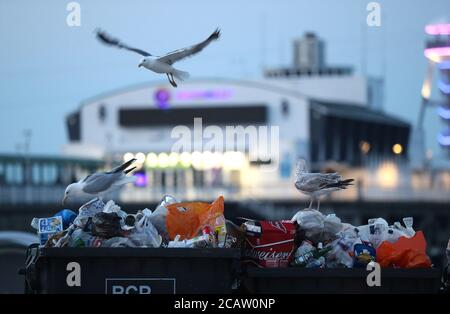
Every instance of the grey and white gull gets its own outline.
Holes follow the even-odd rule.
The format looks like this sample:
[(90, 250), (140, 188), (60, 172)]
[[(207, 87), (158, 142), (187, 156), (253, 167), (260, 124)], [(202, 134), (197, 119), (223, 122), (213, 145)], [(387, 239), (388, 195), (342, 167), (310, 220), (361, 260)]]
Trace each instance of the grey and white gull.
[(125, 184), (134, 182), (137, 178), (134, 176), (128, 176), (126, 175), (137, 167), (127, 168), (137, 160), (133, 158), (129, 160), (117, 167), (107, 172), (99, 172), (91, 174), (80, 180), (67, 186), (62, 203), (63, 205), (69, 202), (75, 201), (78, 202), (93, 198), (94, 197), (102, 197), (123, 187)]
[(318, 204), (316, 209), (319, 210), (320, 204), (320, 198), (321, 196), (329, 194), (334, 191), (346, 189), (348, 186), (352, 185), (353, 179), (343, 179), (342, 176), (337, 173), (310, 173), (307, 168), (305, 159), (300, 159), (297, 164), (296, 173), (295, 183), (295, 187), (301, 192), (305, 194), (310, 196), (311, 200), (308, 208), (311, 209), (313, 204), (313, 201), (316, 200)]
[(96, 33), (98, 39), (103, 43), (110, 46), (114, 46), (118, 48), (125, 49), (139, 54), (143, 57), (137, 67), (143, 67), (156, 73), (165, 73), (170, 83), (173, 87), (177, 87), (177, 83), (175, 82), (174, 77), (182, 81), (189, 77), (189, 73), (184, 71), (179, 70), (173, 67), (174, 63), (180, 60), (198, 53), (201, 51), (213, 41), (218, 39), (220, 36), (220, 30), (216, 29), (207, 39), (197, 44), (170, 52), (163, 56), (155, 56), (146, 51), (126, 45), (119, 40), (112, 37), (104, 31), (98, 29)]

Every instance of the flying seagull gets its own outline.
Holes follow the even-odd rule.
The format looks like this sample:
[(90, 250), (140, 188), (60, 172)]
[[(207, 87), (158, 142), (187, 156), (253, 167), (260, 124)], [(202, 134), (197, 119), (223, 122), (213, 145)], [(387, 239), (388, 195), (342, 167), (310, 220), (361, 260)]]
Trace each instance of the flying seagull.
[(207, 39), (195, 45), (170, 52), (163, 56), (154, 56), (143, 50), (131, 47), (123, 43), (119, 40), (110, 36), (105, 32), (101, 30), (97, 30), (97, 38), (106, 45), (115, 46), (122, 49), (122, 48), (139, 54), (143, 56), (138, 66), (138, 68), (142, 66), (156, 73), (165, 73), (167, 76), (169, 81), (173, 87), (177, 87), (174, 77), (182, 81), (183, 80), (189, 77), (189, 73), (174, 68), (173, 64), (178, 61), (187, 57), (189, 57), (201, 51), (214, 40), (217, 40), (220, 36), (220, 30), (216, 29)]
[(94, 173), (75, 183), (70, 184), (66, 189), (62, 202), (63, 206), (67, 202), (95, 197), (96, 196), (101, 197), (119, 189), (124, 185), (135, 181), (136, 177), (132, 176), (128, 176), (126, 175), (137, 167), (134, 167), (127, 169), (136, 159), (134, 158), (107, 172), (100, 172)]
[(299, 191), (311, 197), (311, 201), (309, 205), (310, 210), (315, 199), (318, 203), (317, 210), (319, 210), (320, 204), (320, 196), (325, 195), (337, 190), (341, 190), (346, 189), (350, 184), (351, 186), (354, 179), (347, 179), (343, 180), (342, 176), (337, 173), (309, 173), (307, 169), (305, 159), (300, 159), (297, 165), (296, 171), (296, 175), (295, 186)]

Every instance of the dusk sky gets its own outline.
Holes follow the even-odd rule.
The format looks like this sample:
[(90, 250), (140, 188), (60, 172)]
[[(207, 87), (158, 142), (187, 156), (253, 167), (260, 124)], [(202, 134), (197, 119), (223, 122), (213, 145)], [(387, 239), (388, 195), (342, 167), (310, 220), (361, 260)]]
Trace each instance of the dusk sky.
[[(130, 45), (145, 49), (157, 55), (198, 42), (206, 37), (218, 26), (222, 31), (221, 41), (209, 46), (200, 56), (179, 62), (178, 68), (189, 71), (193, 78), (204, 77), (260, 78), (263, 66), (271, 67), (291, 64), (291, 41), (306, 31), (313, 31), (326, 41), (328, 65), (351, 65), (359, 75), (365, 68), (368, 75), (385, 77), (385, 111), (416, 124), (420, 101), (420, 91), (426, 68), (426, 60), (423, 54), (425, 39), (424, 26), (431, 22), (445, 20), (450, 14), (450, 0), (398, 0), (378, 1), (381, 5), (381, 27), (368, 27), (366, 23), (366, 6), (370, 1), (355, 0), (287, 1), (242, 1), (238, 0), (216, 1), (105, 1), (80, 0), (81, 10), (81, 27), (69, 27), (66, 23), (68, 1), (56, 0), (29, 1), (21, 0), (1, 0), (0, 5), (0, 36), (2, 45), (0, 51), (0, 153), (16, 151), (17, 144), (23, 141), (23, 129), (31, 129), (33, 134), (30, 152), (38, 154), (58, 154), (66, 141), (65, 116), (76, 108), (82, 100), (110, 90), (142, 82), (163, 81), (167, 78), (138, 68), (139, 55), (105, 47), (96, 40), (93, 31), (99, 26)], [(426, 119), (427, 147), (433, 148), (436, 156), (440, 151), (435, 139), (437, 132), (444, 127), (433, 109), (429, 109)], [(434, 91), (434, 99), (440, 96)]]

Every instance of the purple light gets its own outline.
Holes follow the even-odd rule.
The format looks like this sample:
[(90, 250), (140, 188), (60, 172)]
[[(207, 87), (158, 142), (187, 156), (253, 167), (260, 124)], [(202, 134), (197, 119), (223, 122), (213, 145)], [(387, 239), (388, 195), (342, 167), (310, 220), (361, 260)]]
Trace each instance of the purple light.
[(438, 84), (439, 89), (445, 94), (450, 94), (450, 84), (447, 84), (442, 81), (439, 81)]
[(427, 25), (425, 28), (425, 32), (430, 35), (450, 35), (450, 24), (434, 24), (432, 25)]
[(438, 64), (439, 68), (439, 69), (444, 70), (450, 70), (450, 62), (442, 62)]
[(161, 109), (166, 109), (169, 107), (170, 93), (167, 89), (160, 89), (155, 92), (154, 97), (155, 101), (157, 102), (157, 106)]
[(147, 184), (147, 175), (145, 173), (141, 172), (138, 172), (133, 175), (136, 177), (135, 186), (140, 187), (145, 187)]
[(435, 62), (441, 62), (442, 60), (442, 58), (449, 58), (450, 56), (450, 47), (437, 47), (433, 48), (429, 48), (425, 49), (424, 53), (427, 58)]
[(191, 100), (212, 99), (226, 99), (231, 98), (233, 94), (232, 90), (226, 89), (210, 89), (206, 90), (183, 90), (176, 93), (175, 98), (178, 100)]
[(450, 119), (450, 110), (449, 108), (439, 107), (437, 109), (438, 115), (442, 118), (447, 120)]

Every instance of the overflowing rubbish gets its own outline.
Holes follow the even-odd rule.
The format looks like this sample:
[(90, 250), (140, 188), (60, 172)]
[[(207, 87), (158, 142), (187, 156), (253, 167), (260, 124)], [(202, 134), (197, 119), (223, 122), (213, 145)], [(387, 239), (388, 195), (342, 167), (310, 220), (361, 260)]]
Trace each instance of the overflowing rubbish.
[(406, 268), (423, 268), (432, 267), (431, 262), (426, 253), (426, 242), (422, 231), (413, 230), (413, 217), (404, 217), (401, 223), (396, 221), (391, 225), (381, 217), (368, 219), (367, 224), (356, 226), (344, 222), (334, 214), (326, 215), (317, 210), (308, 208), (299, 211), (289, 220), (281, 220), (273, 221), (242, 218), (243, 222), (239, 225), (225, 218), (224, 209), (224, 199), (221, 195), (211, 203), (199, 202), (180, 202), (172, 196), (166, 194), (153, 211), (147, 208), (131, 214), (111, 200), (105, 203), (101, 198), (95, 198), (80, 207), (77, 214), (69, 209), (65, 209), (48, 218), (34, 218), (31, 224), (39, 235), (41, 247), (107, 247), (154, 248), (158, 247), (177, 248), (236, 248), (241, 250), (243, 263), (265, 268), (299, 267), (308, 268), (364, 268), (371, 262), (377, 262), (383, 267)]
[(366, 225), (356, 226), (343, 222), (334, 214), (325, 215), (314, 209), (308, 208), (297, 212), (290, 221), (256, 221), (247, 219), (243, 224), (246, 233), (246, 239), (243, 254), (244, 262), (251, 262), (260, 267), (270, 268), (287, 267), (322, 268), (366, 268), (370, 262), (379, 262), (382, 267), (407, 268), (428, 268), (432, 266), (431, 262), (426, 253), (426, 242), (422, 231), (414, 231), (413, 226), (413, 217), (404, 217), (403, 224), (396, 222), (391, 226), (384, 218), (370, 218)]
[[(53, 217), (47, 218), (34, 218), (31, 224), (36, 230), (40, 238), (40, 246), (51, 247), (158, 247), (184, 247), (193, 248), (218, 247), (223, 248), (240, 247), (244, 238), (242, 230), (237, 226), (225, 220), (224, 211), (224, 200), (221, 196), (212, 203), (192, 202), (179, 203), (173, 196), (165, 195), (153, 212), (148, 207), (135, 213), (128, 213), (112, 200), (105, 202), (98, 197), (91, 200), (79, 208), (78, 215), (74, 212), (66, 209), (59, 212)], [(227, 233), (227, 225), (230, 225), (230, 233)]]
[(390, 226), (384, 218), (376, 218), (368, 219), (367, 225), (355, 226), (342, 222), (335, 214), (325, 215), (315, 209), (305, 209), (297, 212), (291, 220), (295, 222), (297, 231), (296, 238), (296, 243), (300, 243), (297, 248), (291, 266), (304, 267), (325, 267), (329, 268), (344, 267), (348, 268), (357, 267), (366, 267), (369, 262), (379, 262), (382, 267), (409, 268), (424, 268), (431, 267), (430, 259), (426, 254), (426, 242), (422, 232), (413, 230), (413, 217), (407, 217), (403, 219), (404, 226), (399, 221)]

